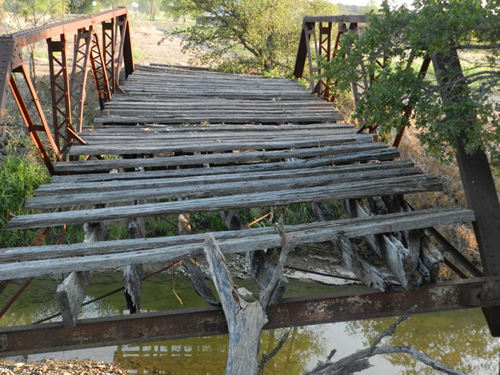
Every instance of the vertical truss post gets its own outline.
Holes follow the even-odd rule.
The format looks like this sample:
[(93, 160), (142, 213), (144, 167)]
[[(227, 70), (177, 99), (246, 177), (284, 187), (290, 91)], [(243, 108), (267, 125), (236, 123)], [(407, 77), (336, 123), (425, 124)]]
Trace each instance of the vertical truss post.
[(125, 15), (125, 21), (124, 34), (122, 37), (124, 38), (123, 51), (125, 71), (126, 78), (133, 73), (135, 69), (132, 51), (131, 37), (130, 32), (130, 25), (128, 19), (128, 15)]
[(73, 140), (72, 122), (71, 113), (71, 100), (69, 84), (69, 76), (67, 67), (66, 44), (65, 35), (61, 33), (60, 39), (55, 41), (51, 38), (47, 39), (49, 63), (53, 116), (53, 128), (55, 140), (61, 154), (65, 155)]
[(115, 20), (111, 18), (111, 22), (102, 22), (102, 40), (104, 63), (105, 69), (107, 74), (107, 78), (109, 82), (109, 86), (112, 93), (114, 93), (116, 88), (115, 65), (115, 44), (116, 40), (115, 27)]
[(0, 37), (0, 127), (2, 126), (2, 122), (4, 114), (6, 99), (6, 93), (9, 86), (10, 77), (11, 73), (11, 60), (14, 53), (15, 45), (15, 40), (11, 37)]
[[(423, 62), (419, 72), (418, 76), (420, 79), (424, 79), (430, 65), (431, 61), (430, 57), (426, 57)], [(396, 135), (392, 146), (398, 148), (402, 139), (406, 126)], [(408, 104), (404, 109), (404, 115), (406, 119), (406, 124), (409, 124), (410, 120), (410, 117), (413, 110), (412, 106)]]
[(78, 30), (77, 34), (75, 38), (73, 61), (70, 83), (70, 89), (71, 99), (73, 103), (78, 103), (75, 113), (77, 119), (75, 123), (78, 132), (82, 132), (83, 128), (83, 119), (84, 105), (86, 97), (86, 87), (88, 72), (88, 65), (90, 54), (91, 31), (84, 28)]
[[(464, 150), (468, 140), (466, 135), (463, 131), (457, 138), (457, 161), (465, 193), (469, 207), (474, 211), (476, 219), (473, 225), (485, 276), (500, 275), (500, 252), (498, 247), (500, 242), (500, 205), (487, 156), (483, 149), (478, 149), (470, 155)], [(443, 100), (455, 102), (469, 95), (467, 86), (465, 82), (459, 58), (456, 49), (452, 48), (445, 54), (437, 54), (432, 57), (433, 66), (436, 74), (436, 79), (440, 87)], [(483, 308), (483, 312), (490, 329), (492, 335), (500, 338), (500, 305), (496, 306)], [(476, 126), (474, 118), (468, 118), (469, 126)]]
[[(323, 22), (319, 22), (319, 56), (323, 56), (328, 63), (331, 59), (331, 41), (332, 23), (328, 22), (324, 27)], [(319, 79), (315, 87), (314, 91), (317, 92), (319, 97), (325, 100), (329, 100), (329, 92), (330, 92), (328, 79)], [(321, 69), (318, 65), (318, 73), (321, 74)]]
[(310, 43), (311, 39), (311, 34), (314, 39), (314, 44), (316, 55), (316, 57), (318, 52), (317, 43), (315, 29), (315, 22), (308, 22), (304, 24), (304, 28), (306, 44), (308, 62), (309, 70), (310, 90), (313, 91), (315, 86), (314, 83), (314, 76), (318, 69), (313, 66), (313, 60), (312, 56)]
[(308, 50), (306, 45), (307, 41), (306, 31), (306, 26), (303, 22), (302, 26), (300, 39), (297, 53), (295, 65), (294, 70), (294, 77), (297, 79), (302, 78)]
[(93, 30), (91, 33), (91, 50), (90, 54), (91, 62), (92, 73), (95, 83), (96, 88), (101, 110), (105, 109), (104, 108), (104, 103), (109, 101), (111, 98), (111, 92), (104, 63), (103, 55), (100, 48), (97, 34)]
[(117, 18), (117, 24), (120, 36), (120, 43), (118, 49), (118, 57), (115, 69), (116, 70), (115, 74), (117, 85), (119, 84), (120, 73), (122, 68), (122, 64), (126, 65), (125, 66), (125, 74), (127, 78), (134, 70), (134, 66), (132, 52), (131, 47), (130, 32), (129, 28), (130, 28), (127, 15), (124, 15)]

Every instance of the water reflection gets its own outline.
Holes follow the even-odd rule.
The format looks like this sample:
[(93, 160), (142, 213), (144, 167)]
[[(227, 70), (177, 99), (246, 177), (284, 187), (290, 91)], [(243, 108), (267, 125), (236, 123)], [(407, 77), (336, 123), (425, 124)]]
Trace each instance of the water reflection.
[[(411, 345), (450, 366), (469, 374), (499, 375), (500, 340), (491, 337), (480, 309), (475, 309), (413, 316), (401, 325), (394, 336), (385, 341), (391, 345)], [(20, 360), (39, 360), (45, 357), (62, 359), (83, 358), (93, 358), (109, 362), (115, 361), (132, 374), (222, 374), (225, 368), (228, 339), (226, 334), (212, 337), (184, 339), (53, 353), (42, 355), (31, 355)], [(295, 375), (311, 369), (320, 360), (324, 360), (332, 349), (338, 349), (336, 359), (367, 346), (393, 322), (395, 318), (386, 318), (352, 322), (290, 328), (290, 337), (278, 354), (267, 364), (265, 374), (278, 374)], [(56, 280), (43, 279), (35, 281), (0, 321), (0, 326), (28, 324), (58, 311), (55, 300)], [(169, 275), (149, 279), (144, 285), (142, 298), (144, 311), (203, 306), (204, 302), (194, 293), (188, 280), (177, 278), (174, 283)], [(372, 360), (374, 366), (362, 374), (436, 374), (433, 370), (404, 355), (393, 355)], [(84, 308), (83, 317), (124, 314), (124, 298), (119, 293)], [(97, 274), (93, 278), (85, 299), (91, 299), (122, 285), (121, 276), (116, 274)], [(331, 288), (309, 283), (294, 283), (290, 296), (333, 292)], [(276, 346), (284, 331), (284, 329), (264, 331), (262, 335), (261, 350), (268, 353)], [(0, 304), (4, 303), (17, 287), (0, 295)], [(172, 292), (172, 285), (182, 300), (182, 306)]]
[[(439, 361), (468, 374), (499, 374), (500, 352), (500, 339), (491, 337), (480, 309), (472, 309), (419, 315), (415, 315), (401, 325), (394, 335), (385, 342), (389, 345), (410, 345)], [(364, 346), (368, 345), (377, 336), (390, 325), (393, 319), (380, 319), (350, 322), (346, 324), (348, 335), (360, 335)], [(406, 375), (425, 374), (435, 374), (433, 370), (416, 362), (412, 357), (400, 355), (386, 356), (392, 364), (406, 367), (401, 373)]]
[[(118, 346), (113, 359), (132, 374), (162, 374), (197, 375), (220, 374), (224, 373), (227, 358), (228, 342), (227, 334), (210, 337), (195, 338), (156, 342), (144, 344)], [(288, 329), (290, 333), (287, 341), (280, 351), (267, 363), (264, 374), (300, 374), (306, 371), (307, 361), (311, 356), (319, 356), (324, 350), (324, 339), (320, 334), (318, 337), (316, 330), (310, 327), (295, 327)], [(272, 351), (278, 343), (285, 331), (285, 329), (264, 331), (261, 341), (261, 351), (268, 353)]]

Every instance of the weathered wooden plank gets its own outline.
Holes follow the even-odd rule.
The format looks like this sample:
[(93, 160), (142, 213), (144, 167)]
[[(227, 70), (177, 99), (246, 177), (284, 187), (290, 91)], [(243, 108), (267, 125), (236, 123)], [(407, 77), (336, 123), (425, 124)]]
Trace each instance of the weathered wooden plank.
[[(50, 273), (58, 273), (70, 270), (80, 271), (124, 266), (129, 264), (152, 263), (159, 261), (165, 261), (200, 255), (205, 234), (133, 240), (109, 241), (84, 245), (80, 244), (0, 249), (0, 261), (9, 263), (0, 264), (0, 280), (11, 279), (17, 277), (35, 277)], [(465, 209), (426, 210), (374, 216), (363, 218), (350, 219), (286, 226), (286, 230), (295, 245), (328, 241), (341, 236), (348, 238), (361, 237), (368, 234), (387, 233), (433, 226), (439, 224), (445, 225), (456, 222), (468, 222), (474, 220), (473, 211)], [(224, 252), (236, 252), (257, 250), (279, 246), (281, 240), (273, 228), (255, 228), (239, 231), (217, 232), (212, 233)], [(15, 262), (21, 257), (27, 260), (23, 262)]]
[(277, 129), (274, 131), (263, 131), (259, 129), (232, 131), (220, 131), (208, 129), (204, 130), (182, 131), (178, 132), (174, 131), (158, 131), (147, 128), (143, 130), (137, 130), (128, 128), (114, 129), (114, 132), (101, 130), (79, 134), (84, 138), (87, 143), (91, 143), (107, 141), (112, 142), (127, 140), (139, 140), (143, 142), (146, 140), (162, 140), (183, 141), (195, 139), (208, 141), (212, 138), (218, 138), (222, 140), (231, 139), (254, 139), (258, 137), (275, 138), (296, 137), (300, 136), (305, 137), (322, 135), (326, 136), (355, 134), (357, 129), (343, 127), (341, 128), (305, 129), (301, 130), (289, 129)]
[(436, 191), (442, 188), (439, 180), (432, 176), (426, 175), (413, 180), (395, 183), (398, 179), (388, 179), (356, 186), (353, 184), (347, 189), (334, 186), (319, 186), (289, 190), (283, 190), (260, 193), (242, 194), (237, 194), (229, 196), (214, 197), (173, 202), (163, 202), (129, 206), (102, 208), (90, 210), (78, 210), (66, 212), (59, 212), (16, 216), (8, 223), (7, 228), (12, 229), (31, 228), (83, 223), (88, 221), (97, 222), (106, 220), (113, 221), (138, 217), (144, 217), (192, 212), (215, 211), (237, 208), (286, 205), (291, 203), (312, 202), (335, 199), (350, 199), (366, 197), (376, 195), (388, 195), (412, 193), (426, 191)]
[(299, 124), (294, 123), (278, 124), (226, 124), (222, 123), (216, 124), (156, 124), (152, 123), (143, 125), (102, 125), (96, 128), (91, 128), (86, 130), (81, 134), (84, 136), (95, 134), (119, 134), (131, 132), (135, 132), (140, 134), (146, 132), (175, 134), (186, 132), (198, 133), (227, 132), (238, 134), (238, 132), (263, 132), (267, 134), (268, 131), (273, 132), (308, 130), (318, 130), (333, 131), (349, 129), (355, 131), (359, 130), (350, 124), (342, 123), (321, 123)]
[(333, 168), (339, 173), (353, 171), (376, 170), (396, 168), (410, 168), (415, 165), (409, 161), (391, 161), (372, 163), (333, 165), (329, 157), (317, 157), (319, 158), (290, 160), (279, 162), (240, 164), (225, 166), (211, 166), (211, 168), (197, 168), (154, 170), (141, 172), (111, 173), (113, 174), (96, 173), (65, 175), (54, 175), (51, 179), (51, 184), (41, 185), (36, 192), (42, 194), (46, 191), (50, 191), (52, 186), (56, 190), (60, 187), (64, 190), (66, 186), (71, 190), (77, 184), (91, 184), (94, 182), (107, 182), (120, 181), (124, 182), (128, 180), (150, 179), (167, 178), (171, 179), (183, 177), (210, 176), (217, 175), (244, 173), (286, 173), (291, 170), (302, 171), (310, 169), (313, 171), (317, 168)]
[(60, 162), (55, 165), (56, 173), (67, 172), (75, 173), (97, 171), (105, 171), (117, 168), (160, 167), (171, 167), (181, 165), (202, 165), (206, 163), (217, 164), (261, 162), (294, 158), (303, 158), (321, 156), (330, 156), (330, 162), (335, 164), (372, 160), (391, 160), (399, 156), (397, 149), (374, 143), (356, 143), (348, 145), (330, 146), (288, 150), (227, 153), (221, 154), (191, 155), (152, 158), (148, 159), (114, 159), (78, 161), (74, 162)]
[(298, 169), (289, 169), (251, 172), (243, 173), (235, 173), (204, 175), (198, 175), (183, 177), (176, 177), (166, 174), (163, 177), (169, 176), (169, 178), (140, 178), (128, 180), (117, 180), (93, 182), (81, 182), (77, 184), (72, 183), (62, 184), (53, 183), (40, 186), (36, 191), (37, 196), (52, 194), (68, 194), (103, 191), (108, 191), (136, 189), (181, 186), (200, 185), (204, 185), (215, 182), (220, 183), (226, 183), (240, 181), (252, 181), (272, 179), (280, 179), (290, 177), (324, 176), (330, 175), (339, 182), (349, 181), (350, 178), (360, 179), (371, 178), (379, 178), (383, 176), (397, 176), (421, 173), (419, 169), (406, 165), (400, 167), (388, 168), (376, 168), (377, 164), (371, 164), (354, 166), (350, 169), (330, 166)]
[(291, 115), (267, 115), (264, 113), (260, 116), (256, 115), (238, 116), (217, 116), (217, 114), (197, 117), (187, 114), (183, 116), (171, 117), (154, 117), (154, 112), (150, 116), (140, 117), (129, 116), (113, 117), (98, 117), (94, 119), (94, 124), (123, 124), (127, 123), (136, 124), (143, 124), (156, 122), (162, 124), (189, 123), (205, 123), (203, 122), (218, 123), (222, 122), (229, 123), (259, 123), (270, 124), (296, 122), (309, 123), (321, 121), (330, 122), (339, 121), (343, 120), (342, 116), (337, 113), (333, 112), (325, 115), (305, 115), (301, 114)]
[(370, 142), (373, 136), (366, 134), (353, 134), (351, 135), (336, 135), (319, 137), (295, 138), (272, 140), (258, 140), (260, 139), (236, 140), (232, 139), (226, 140), (219, 139), (195, 142), (190, 141), (182, 142), (143, 141), (119, 142), (107, 142), (95, 144), (90, 143), (85, 145), (74, 144), (70, 150), (70, 155), (112, 155), (135, 154), (167, 153), (179, 151), (187, 153), (194, 152), (220, 152), (236, 150), (270, 150), (290, 148), (302, 148), (339, 145), (340, 144), (348, 144), (362, 142)]
[(42, 195), (27, 199), (25, 208), (29, 210), (58, 208), (89, 205), (103, 203), (113, 203), (128, 202), (139, 199), (200, 198), (204, 197), (228, 195), (243, 193), (265, 192), (285, 189), (296, 189), (317, 186), (336, 186), (340, 195), (343, 190), (348, 191), (349, 189), (379, 182), (399, 184), (420, 179), (424, 175), (416, 168), (404, 169), (391, 169), (387, 171), (375, 171), (375, 173), (358, 173), (339, 176), (334, 174), (324, 173), (314, 176), (277, 178), (272, 176), (265, 180), (248, 180), (244, 178), (233, 181), (199, 184), (184, 182), (176, 186), (164, 187), (159, 186), (150, 188), (144, 187), (134, 187), (129, 189), (106, 191), (101, 188), (86, 193), (80, 192), (69, 194)]

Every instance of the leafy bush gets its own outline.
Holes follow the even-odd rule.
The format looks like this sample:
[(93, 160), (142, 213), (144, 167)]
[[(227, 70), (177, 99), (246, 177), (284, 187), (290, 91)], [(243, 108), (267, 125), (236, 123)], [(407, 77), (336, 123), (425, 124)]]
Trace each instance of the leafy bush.
[(34, 191), (40, 184), (48, 182), (49, 178), (47, 171), (43, 165), (28, 155), (23, 156), (12, 153), (2, 161), (0, 168), (0, 246), (20, 246), (30, 244), (39, 232), (35, 230), (21, 231), (23, 230), (9, 231), (6, 230), (6, 225), (9, 219), (14, 216), (26, 213), (24, 209), (24, 204), (26, 197), (32, 196)]

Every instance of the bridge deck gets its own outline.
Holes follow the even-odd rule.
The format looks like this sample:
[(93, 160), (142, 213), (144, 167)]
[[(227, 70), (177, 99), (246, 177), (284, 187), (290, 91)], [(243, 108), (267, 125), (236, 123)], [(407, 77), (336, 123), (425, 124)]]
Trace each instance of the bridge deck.
[[(284, 79), (184, 70), (173, 70), (149, 67), (134, 73), (123, 87), (125, 94), (116, 95), (92, 128), (81, 134), (87, 145), (74, 144), (69, 151), (72, 156), (91, 155), (100, 158), (56, 163), (55, 170), (63, 174), (53, 177), (50, 184), (40, 186), (35, 196), (27, 200), (26, 208), (45, 212), (15, 217), (7, 224), (10, 229), (44, 227), (91, 222), (112, 221), (190, 212), (216, 211), (253, 207), (272, 207), (302, 202), (313, 202), (396, 195), (439, 190), (441, 186), (437, 178), (423, 173), (410, 162), (394, 160), (399, 156), (397, 149), (373, 141), (371, 135), (357, 133), (354, 126), (338, 122), (342, 118), (332, 105), (313, 96), (300, 84)], [(154, 239), (109, 241), (87, 244), (11, 249), (1, 250), (0, 279), (38, 276), (49, 273), (88, 270), (178, 258), (201, 251), (201, 234)], [(341, 235), (351, 237), (428, 227), (439, 224), (474, 220), (471, 210), (455, 209), (404, 212), (288, 227), (300, 244), (332, 240)], [(228, 251), (255, 250), (279, 245), (279, 237), (270, 229), (259, 228), (230, 234), (217, 234)]]

